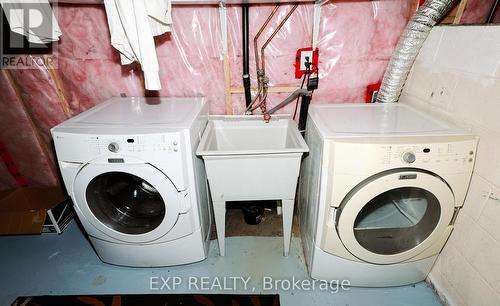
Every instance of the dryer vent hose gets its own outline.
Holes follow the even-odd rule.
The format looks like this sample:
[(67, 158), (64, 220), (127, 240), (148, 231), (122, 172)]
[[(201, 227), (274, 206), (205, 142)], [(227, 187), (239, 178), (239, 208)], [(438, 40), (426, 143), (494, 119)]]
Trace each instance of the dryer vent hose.
[(400, 96), (410, 70), (422, 46), (432, 29), (460, 0), (427, 0), (419, 9), (408, 24), (400, 38), (388, 66), (383, 78), (381, 88), (378, 94), (376, 102), (398, 102)]

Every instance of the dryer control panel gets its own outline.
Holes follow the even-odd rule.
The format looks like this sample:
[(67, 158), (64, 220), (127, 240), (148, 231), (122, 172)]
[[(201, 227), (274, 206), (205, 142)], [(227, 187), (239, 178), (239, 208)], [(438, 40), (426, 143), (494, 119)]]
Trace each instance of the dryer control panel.
[(332, 141), (334, 156), (334, 168), (336, 172), (347, 173), (365, 173), (381, 171), (394, 168), (412, 167), (417, 168), (438, 170), (447, 173), (456, 173), (468, 171), (473, 167), (475, 159), (477, 140), (474, 136), (460, 138), (452, 136), (444, 136), (442, 137), (419, 137), (405, 138), (401, 137), (373, 139), (344, 139)]
[(390, 145), (382, 146), (381, 148), (385, 153), (386, 155), (383, 159), (384, 164), (399, 164), (403, 163), (408, 165), (417, 164), (441, 163), (446, 164), (462, 165), (474, 162), (475, 150), (472, 148), (465, 148), (459, 143), (447, 143), (443, 144), (429, 143), (430, 144), (409, 145)]

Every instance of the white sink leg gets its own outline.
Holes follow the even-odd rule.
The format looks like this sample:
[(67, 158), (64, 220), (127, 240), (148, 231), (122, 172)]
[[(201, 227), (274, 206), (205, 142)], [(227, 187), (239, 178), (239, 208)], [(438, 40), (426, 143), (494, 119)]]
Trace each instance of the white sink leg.
[(289, 254), (290, 245), (291, 239), (291, 234), (293, 219), (294, 204), (294, 200), (290, 200), (282, 200), (283, 224), (283, 229), (284, 251), (284, 256), (288, 256)]
[(277, 208), (276, 206), (277, 210), (277, 215), (279, 215), (277, 216), (282, 215), (282, 205), (281, 201), (276, 201), (278, 202), (277, 204)]
[(225, 221), (226, 209), (226, 205), (225, 201), (213, 201), (213, 207), (217, 233), (217, 239), (219, 248), (219, 252), (220, 256), (225, 256)]

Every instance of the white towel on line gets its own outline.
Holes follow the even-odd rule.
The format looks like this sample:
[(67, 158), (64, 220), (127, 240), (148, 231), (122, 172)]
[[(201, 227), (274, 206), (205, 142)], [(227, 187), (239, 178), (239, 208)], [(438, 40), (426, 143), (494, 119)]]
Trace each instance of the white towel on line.
[[(11, 31), (26, 36), (29, 42), (39, 44), (44, 44), (59, 40), (59, 38), (62, 34), (58, 24), (48, 0), (0, 0), (0, 2), (7, 18)], [(26, 15), (28, 18), (25, 20)]]
[(135, 61), (139, 62), (144, 73), (145, 85), (146, 89), (151, 90), (157, 90), (161, 89), (161, 84), (159, 74), (159, 66), (157, 58), (153, 36), (161, 35), (171, 30), (172, 19), (171, 18), (171, 0), (104, 0), (111, 37), (111, 44), (120, 52), (121, 62), (123, 65), (131, 63)]

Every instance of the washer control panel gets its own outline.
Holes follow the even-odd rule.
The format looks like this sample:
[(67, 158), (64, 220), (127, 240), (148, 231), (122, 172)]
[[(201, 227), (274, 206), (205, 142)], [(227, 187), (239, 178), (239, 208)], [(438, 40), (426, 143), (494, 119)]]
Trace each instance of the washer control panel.
[(101, 136), (89, 137), (89, 148), (91, 152), (100, 154), (109, 153), (122, 153), (157, 152), (172, 153), (170, 154), (178, 153), (180, 150), (179, 141), (180, 143), (179, 135), (160, 135), (134, 136), (130, 135), (110, 136)]

